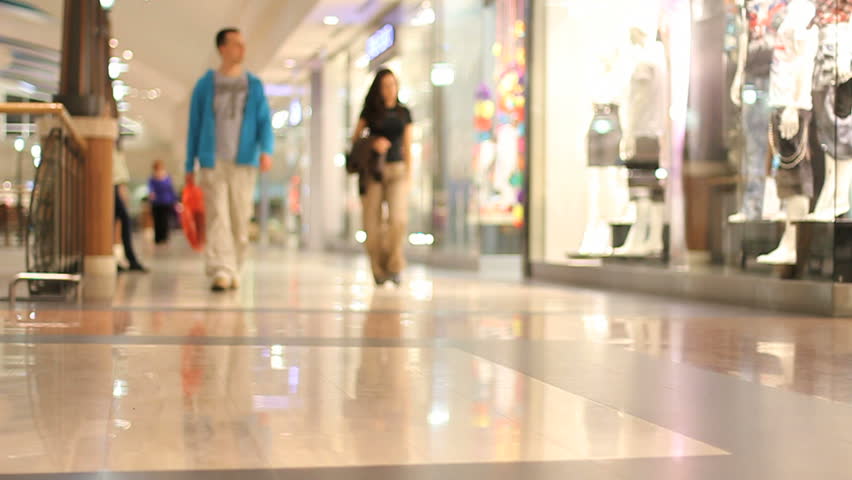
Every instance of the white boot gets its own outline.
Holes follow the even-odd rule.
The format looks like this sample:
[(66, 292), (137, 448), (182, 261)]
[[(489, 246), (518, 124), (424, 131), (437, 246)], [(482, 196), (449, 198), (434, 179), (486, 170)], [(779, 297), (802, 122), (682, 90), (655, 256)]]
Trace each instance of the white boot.
[(648, 196), (644, 196), (637, 199), (636, 203), (637, 213), (636, 221), (629, 231), (627, 238), (623, 246), (615, 249), (615, 256), (643, 256), (647, 254), (650, 231), (651, 213), (651, 201)]
[(778, 247), (773, 252), (758, 257), (758, 263), (772, 265), (795, 265), (797, 261), (797, 227), (793, 222), (806, 218), (809, 205), (809, 199), (805, 196), (799, 195), (789, 198), (786, 202), (787, 223), (786, 228)]
[(612, 196), (612, 210), (609, 212), (605, 212), (608, 221), (616, 223), (626, 223), (631, 224), (636, 221), (636, 211), (635, 204), (630, 200), (629, 177), (629, 170), (625, 167), (606, 167), (606, 174)]
[(785, 221), (787, 218), (787, 214), (781, 207), (781, 202), (778, 193), (777, 183), (774, 177), (767, 177), (765, 183), (765, 188), (763, 206), (763, 219), (773, 221)]
[(578, 253), (584, 256), (606, 256), (612, 254), (610, 229), (604, 212), (610, 208), (608, 204), (613, 200), (607, 189), (607, 185), (604, 168), (598, 167), (589, 167), (587, 171), (588, 199), (588, 206), (587, 211), (588, 219), (582, 243)]
[(596, 224), (588, 224), (584, 234), (583, 241), (578, 252), (582, 256), (608, 256), (612, 254), (612, 243), (611, 226), (606, 222), (599, 219)]
[(826, 171), (824, 184), (814, 210), (808, 217), (809, 220), (824, 222), (833, 222), (836, 218), (845, 214), (850, 211), (850, 182), (852, 182), (852, 160), (837, 161), (826, 153)]

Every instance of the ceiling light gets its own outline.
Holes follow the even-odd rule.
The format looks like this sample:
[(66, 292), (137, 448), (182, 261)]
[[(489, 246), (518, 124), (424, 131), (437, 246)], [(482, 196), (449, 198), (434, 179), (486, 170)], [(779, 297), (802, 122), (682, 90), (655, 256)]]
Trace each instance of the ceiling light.
[(417, 13), (411, 21), (412, 26), (425, 26), (432, 25), (436, 22), (437, 18), (436, 12), (432, 7), (427, 4), (424, 4), (423, 8), (419, 11)]
[(284, 63), (285, 67), (289, 69), (290, 69), (294, 68), (297, 64), (297, 61), (294, 59), (287, 59)]
[(370, 63), (370, 59), (368, 55), (364, 54), (356, 60), (355, 64), (356, 68), (361, 69), (366, 69), (369, 67)]
[(335, 26), (339, 24), (340, 24), (340, 18), (336, 16), (325, 16), (323, 20), (323, 23), (328, 26)]
[(119, 45), (119, 40), (116, 38), (111, 38), (109, 41), (109, 46), (112, 48), (117, 48)]
[(134, 55), (132, 51), (133, 50), (125, 50), (122, 55), (122, 58), (123, 56), (124, 60), (129, 61), (133, 59)]
[(35, 158), (40, 158), (42, 153), (42, 149), (41, 149), (40, 145), (33, 145), (31, 148), (31, 155)]
[(114, 5), (115, 4), (115, 0), (100, 0), (100, 4), (102, 8), (106, 10), (110, 10)]
[(113, 81), (113, 98), (119, 102), (123, 101), (128, 94), (130, 89), (124, 82), (120, 81)]
[(109, 77), (114, 80), (119, 78), (121, 74), (121, 70), (119, 64), (115, 63), (110, 63), (108, 67), (108, 69)]
[(26, 142), (24, 138), (16, 138), (14, 142), (14, 148), (17, 152), (21, 152), (25, 149)]

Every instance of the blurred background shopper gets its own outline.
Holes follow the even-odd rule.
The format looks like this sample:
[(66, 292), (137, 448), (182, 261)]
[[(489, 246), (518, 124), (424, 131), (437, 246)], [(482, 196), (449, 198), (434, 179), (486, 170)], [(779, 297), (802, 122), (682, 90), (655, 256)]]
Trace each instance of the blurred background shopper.
[(177, 198), (171, 178), (168, 174), (162, 161), (158, 160), (153, 165), (153, 172), (149, 182), (149, 200), (151, 204), (155, 231), (155, 244), (160, 245), (168, 243), (169, 238), (173, 223)]
[[(389, 70), (385, 69), (378, 72), (368, 92), (353, 138), (353, 145), (366, 136), (370, 139), (375, 154), (384, 158), (376, 164), (384, 166), (378, 174), (369, 176), (362, 194), (363, 214), (363, 226), (367, 234), (366, 248), (370, 257), (372, 270), (377, 286), (391, 281), (399, 285), (406, 262), (404, 254), (404, 241), (408, 223), (408, 199), (411, 170), (412, 114), (398, 99), (399, 85), (397, 77)], [(387, 205), (387, 219), (384, 214), (383, 205)]]

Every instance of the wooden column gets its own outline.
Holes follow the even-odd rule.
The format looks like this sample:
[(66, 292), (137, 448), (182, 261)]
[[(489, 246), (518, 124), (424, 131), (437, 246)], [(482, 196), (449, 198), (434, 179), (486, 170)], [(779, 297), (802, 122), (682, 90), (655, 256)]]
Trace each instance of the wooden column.
[(74, 118), (75, 125), (88, 144), (85, 166), (86, 195), (85, 199), (84, 296), (87, 300), (110, 300), (114, 296), (116, 279), (116, 263), (112, 253), (114, 214), (114, 199), (112, 179), (113, 146), (118, 133), (117, 113), (107, 68), (110, 51), (109, 45), (110, 31), (108, 13), (102, 9), (98, 0), (65, 0), (64, 11), (62, 59), (60, 90), (55, 100), (63, 103)]

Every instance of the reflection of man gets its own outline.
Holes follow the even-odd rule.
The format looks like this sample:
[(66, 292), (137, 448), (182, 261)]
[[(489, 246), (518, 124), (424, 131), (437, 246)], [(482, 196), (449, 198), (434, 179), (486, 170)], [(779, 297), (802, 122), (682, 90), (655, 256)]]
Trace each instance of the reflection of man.
[(245, 42), (239, 30), (229, 28), (219, 32), (216, 37), (216, 43), (221, 59), (221, 66), (217, 71), (209, 70), (198, 82), (193, 92), (190, 110), (186, 167), (188, 185), (194, 184), (195, 178), (193, 173), (197, 160), (201, 167), (200, 185), (204, 192), (207, 219), (206, 252), (207, 274), (213, 278), (212, 288), (215, 292), (239, 287), (239, 272), (248, 248), (253, 197), (258, 167), (265, 173), (271, 168), (271, 155), (274, 141), (269, 108), (262, 84), (258, 78), (244, 70)]

